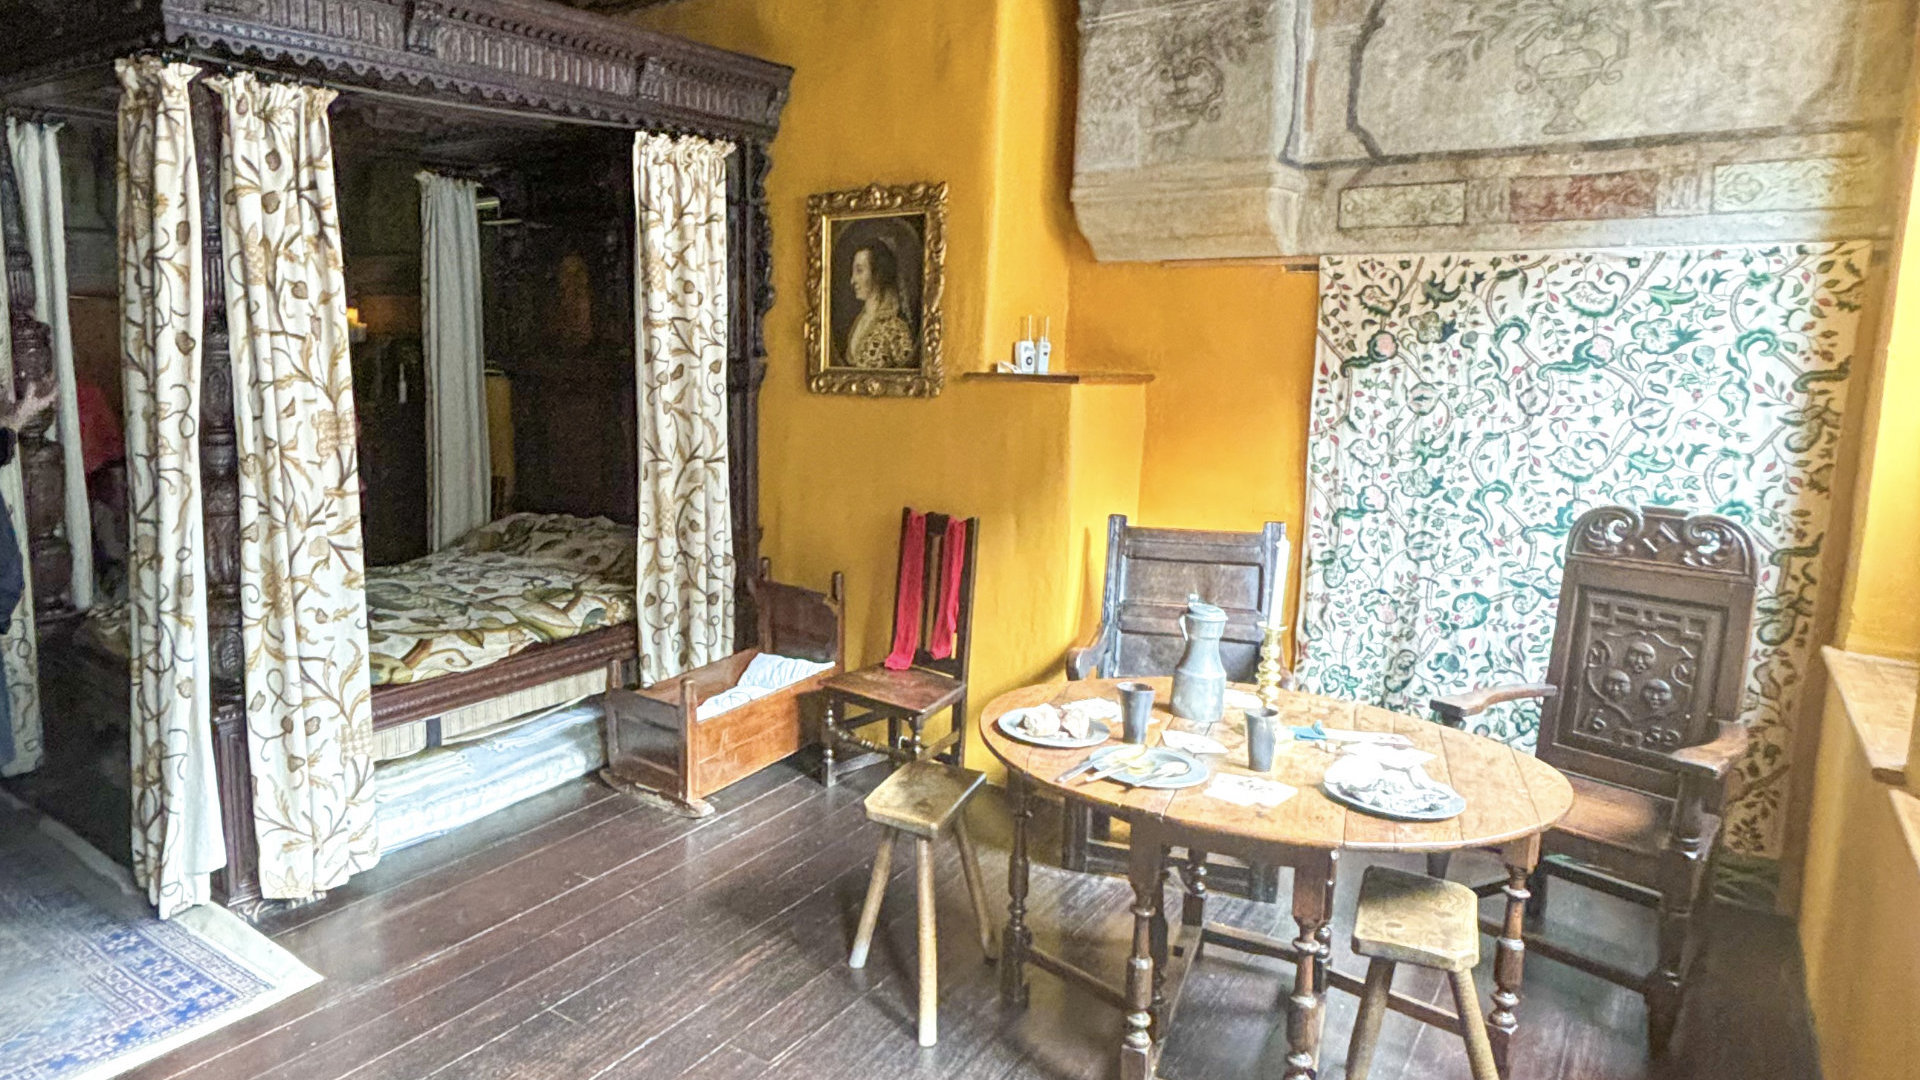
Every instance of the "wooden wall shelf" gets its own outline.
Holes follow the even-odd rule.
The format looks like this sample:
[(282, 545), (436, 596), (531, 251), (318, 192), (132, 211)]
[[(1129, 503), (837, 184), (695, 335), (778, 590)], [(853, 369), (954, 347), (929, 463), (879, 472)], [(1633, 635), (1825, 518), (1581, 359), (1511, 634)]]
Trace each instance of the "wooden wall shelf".
[(960, 377), (962, 381), (985, 381), (1007, 383), (1023, 383), (1065, 385), (1086, 384), (1143, 384), (1151, 382), (1155, 376), (1144, 372), (1057, 372), (1045, 374), (1020, 374), (992, 371), (963, 372)]

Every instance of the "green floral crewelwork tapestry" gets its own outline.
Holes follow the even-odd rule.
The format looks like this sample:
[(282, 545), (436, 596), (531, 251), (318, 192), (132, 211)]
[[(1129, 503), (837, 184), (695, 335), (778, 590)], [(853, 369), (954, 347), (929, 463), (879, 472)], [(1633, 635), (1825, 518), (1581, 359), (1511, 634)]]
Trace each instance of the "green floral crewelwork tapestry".
[[(1739, 851), (1774, 856), (1779, 847), (1791, 723), (1807, 672), (1841, 418), (1870, 246), (1851, 243), (1536, 254), (1331, 257), (1322, 261), (1316, 378), (1310, 428), (1301, 678), (1306, 688), (1424, 715), (1431, 695), (1545, 677), (1567, 535), (1574, 520), (1590, 507), (1662, 505), (1723, 515), (1746, 525), (1764, 556), (1744, 711), (1756, 737), (1726, 827)], [(1503, 706), (1481, 717), (1483, 732), (1531, 748), (1540, 718), (1532, 706)]]

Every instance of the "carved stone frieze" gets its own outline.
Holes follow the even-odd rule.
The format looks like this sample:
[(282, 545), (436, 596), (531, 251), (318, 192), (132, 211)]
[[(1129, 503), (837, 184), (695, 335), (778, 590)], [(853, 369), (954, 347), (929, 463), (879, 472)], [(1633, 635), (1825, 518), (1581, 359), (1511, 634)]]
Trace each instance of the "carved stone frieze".
[(1892, 134), (1901, 120), (1915, 0), (1215, 0), (1082, 0), (1074, 201), (1080, 224), (1101, 259), (1165, 259), (1380, 251), (1485, 250), (1878, 237), (1888, 234)]

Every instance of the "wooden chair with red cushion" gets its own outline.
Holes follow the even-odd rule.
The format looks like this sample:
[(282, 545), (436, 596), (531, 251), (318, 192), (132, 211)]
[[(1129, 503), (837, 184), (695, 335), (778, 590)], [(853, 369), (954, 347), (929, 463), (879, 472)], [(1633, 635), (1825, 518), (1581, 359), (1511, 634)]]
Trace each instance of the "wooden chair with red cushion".
[[(824, 684), (821, 781), (830, 787), (844, 774), (885, 760), (908, 761), (935, 755), (954, 764), (962, 763), (978, 528), (978, 518), (961, 519), (938, 513), (918, 514), (909, 507), (903, 512), (900, 557), (896, 581), (893, 649), (884, 662), (837, 675)], [(951, 712), (950, 732), (930, 746), (925, 739), (926, 723), (944, 710)], [(860, 736), (857, 730), (882, 721), (888, 725), (885, 743)]]
[[(1528, 888), (1530, 917), (1544, 920), (1546, 877), (1555, 876), (1659, 909), (1659, 958), (1645, 974), (1533, 939), (1526, 949), (1643, 993), (1647, 1001), (1650, 1044), (1658, 1054), (1673, 1031), (1695, 948), (1695, 931), (1708, 891), (1729, 779), (1749, 744), (1746, 728), (1738, 721), (1759, 570), (1754, 544), (1741, 526), (1727, 519), (1660, 508), (1601, 507), (1582, 515), (1571, 531), (1547, 683), (1489, 688), (1433, 700), (1437, 720), (1455, 727), (1500, 701), (1545, 699), (1537, 754), (1570, 778), (1577, 798), (1568, 817), (1544, 838), (1543, 859)], [(1446, 873), (1444, 858), (1429, 860), (1429, 872)]]

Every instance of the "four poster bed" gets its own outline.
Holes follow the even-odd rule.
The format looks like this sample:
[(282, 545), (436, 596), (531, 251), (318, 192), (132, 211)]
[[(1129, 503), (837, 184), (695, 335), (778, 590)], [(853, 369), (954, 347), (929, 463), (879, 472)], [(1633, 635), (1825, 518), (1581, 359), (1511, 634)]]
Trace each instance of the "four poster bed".
[[(570, 224), (501, 238), (487, 280), (487, 354), (541, 349), (555, 283), (529, 271), (554, 243), (573, 244), (593, 272), (600, 322), (627, 331), (587, 329), (570, 367), (516, 373), (516, 446), (547, 449), (522, 458), (514, 511), (434, 553), (367, 573), (372, 718), (381, 759), (440, 744), (451, 726), (480, 730), (505, 718), (638, 683), (641, 648), (632, 546), (647, 517), (634, 503), (633, 211), (616, 209), (633, 181), (624, 148), (635, 132), (704, 137), (733, 144), (725, 166), (727, 490), (739, 611), (732, 644), (744, 668), (750, 651), (771, 645), (769, 616), (754, 617), (748, 577), (758, 571), (757, 392), (765, 367), (760, 321), (772, 302), (765, 176), (790, 70), (538, 0), (140, 0), (112, 5), (0, 0), (0, 22), (30, 31), (0, 58), (0, 100), (10, 112), (101, 125), (116, 115), (115, 59), (148, 52), (216, 71), (321, 83), (338, 90), (336, 146), (360, 150), (396, 144), (425, 165), (482, 181), (512, 210)], [(211, 881), (215, 899), (247, 912), (262, 899), (244, 682), (241, 518), (227, 309), (212, 300), (205, 304), (198, 440), (204, 503), (204, 564), (213, 748), (227, 860)], [(78, 634), (70, 557), (59, 529), (64, 482), (59, 450), (46, 432), (25, 432), (21, 445), (31, 569), (41, 638), (93, 673), (114, 671), (112, 659), (78, 659), (103, 634)], [(44, 380), (52, 370), (47, 328), (33, 318), (34, 289), (11, 164), (0, 153), (0, 217), (5, 220), (13, 363), (18, 384)], [(200, 83), (192, 86), (206, 296), (219, 296), (223, 272), (217, 115)], [(837, 604), (800, 589), (793, 599), (818, 626), (813, 659), (838, 665)], [(690, 738), (695, 697), (676, 688), (681, 725)], [(798, 725), (790, 692), (771, 711)]]

